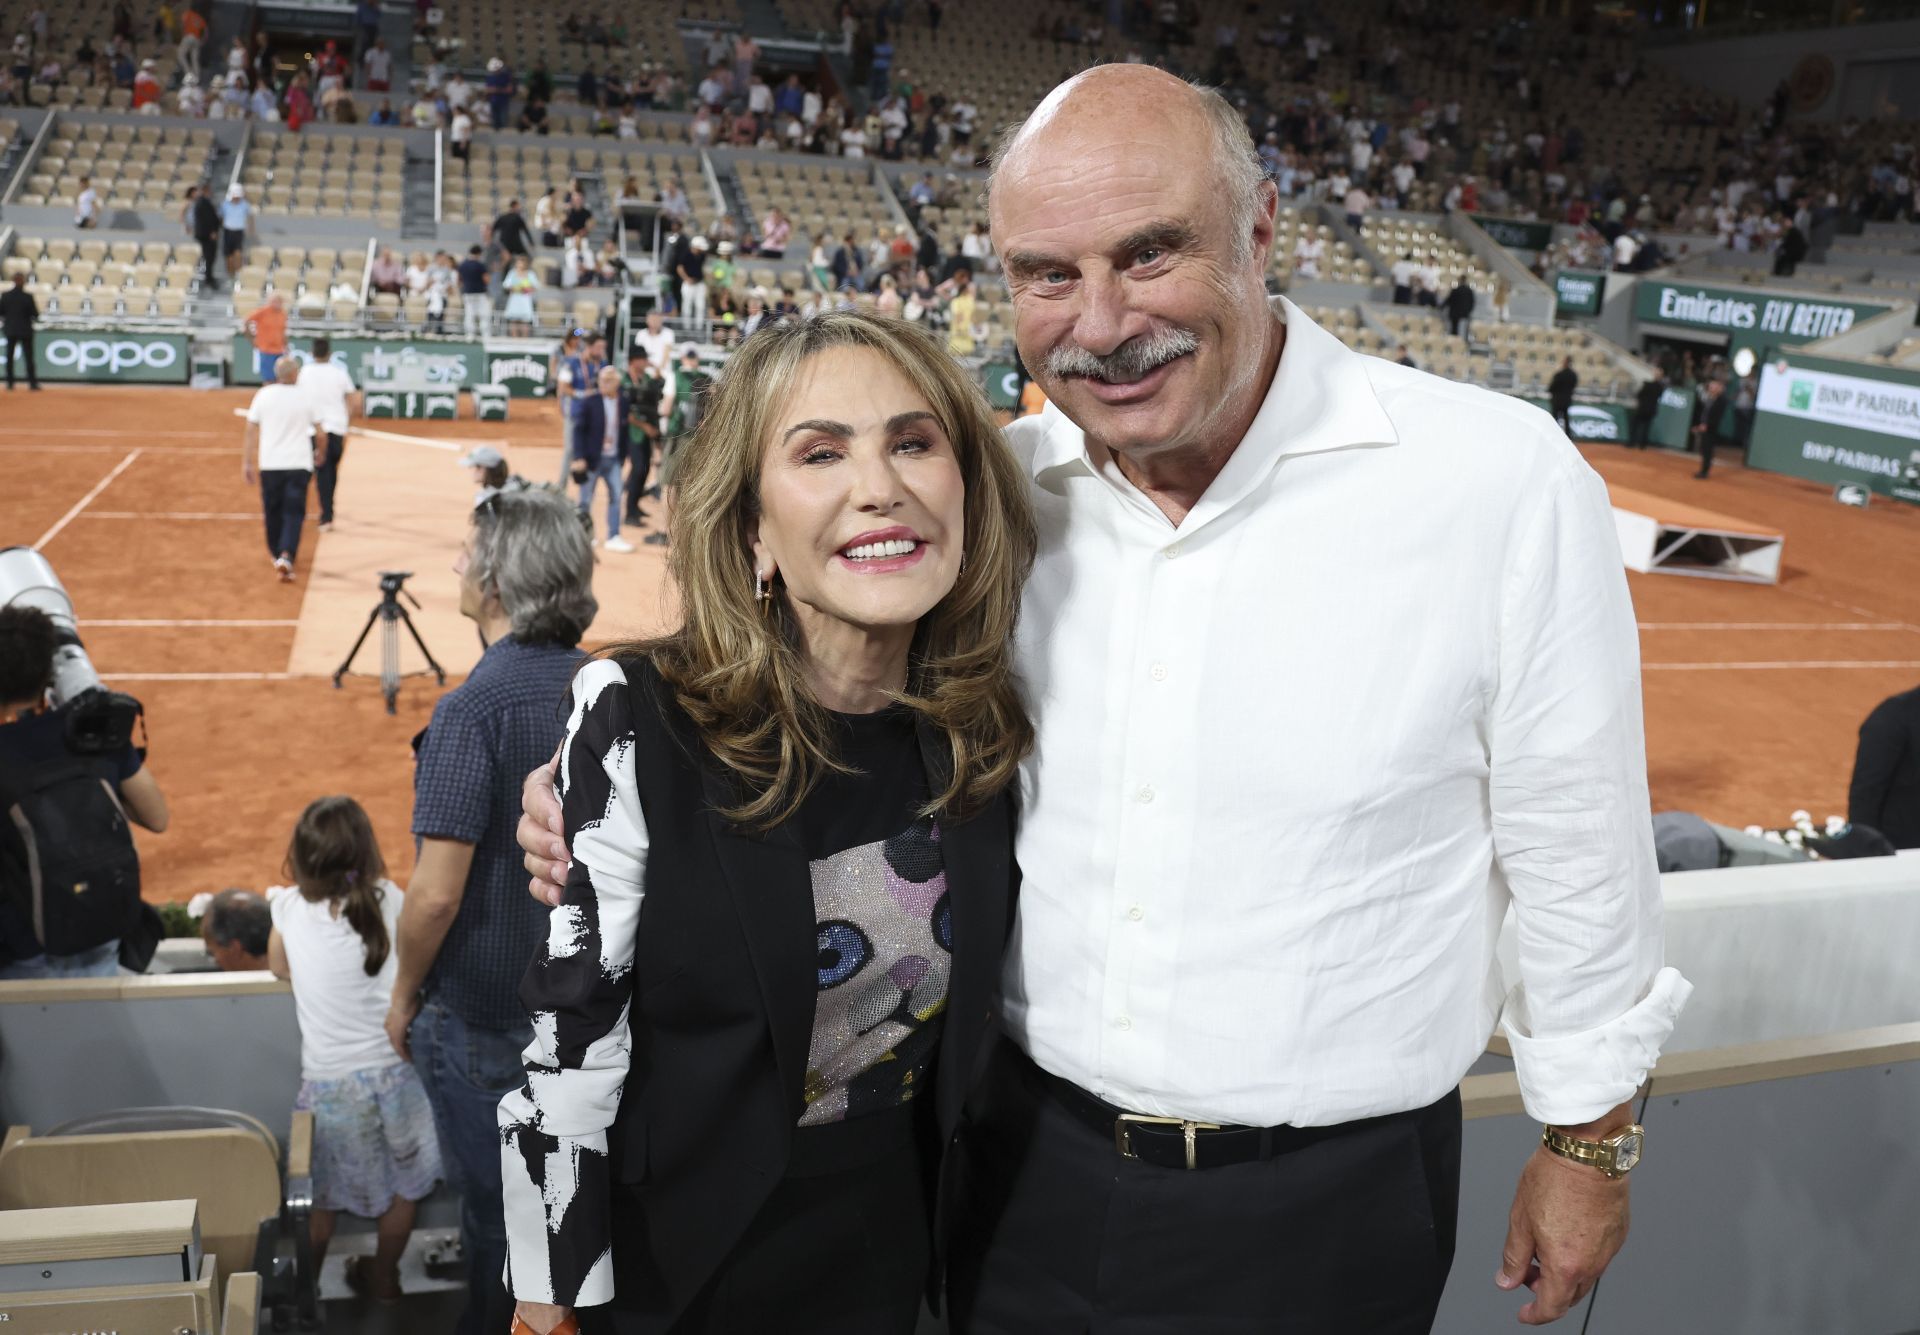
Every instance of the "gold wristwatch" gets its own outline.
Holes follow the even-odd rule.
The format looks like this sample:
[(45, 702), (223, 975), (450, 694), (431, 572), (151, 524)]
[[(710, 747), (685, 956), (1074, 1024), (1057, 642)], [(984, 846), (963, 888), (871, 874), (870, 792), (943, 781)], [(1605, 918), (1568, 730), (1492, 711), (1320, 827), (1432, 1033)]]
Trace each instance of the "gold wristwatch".
[(1544, 1127), (1541, 1144), (1551, 1152), (1574, 1162), (1597, 1168), (1610, 1179), (1618, 1179), (1627, 1175), (1642, 1159), (1644, 1147), (1644, 1127), (1634, 1123), (1598, 1141), (1573, 1137), (1552, 1126)]

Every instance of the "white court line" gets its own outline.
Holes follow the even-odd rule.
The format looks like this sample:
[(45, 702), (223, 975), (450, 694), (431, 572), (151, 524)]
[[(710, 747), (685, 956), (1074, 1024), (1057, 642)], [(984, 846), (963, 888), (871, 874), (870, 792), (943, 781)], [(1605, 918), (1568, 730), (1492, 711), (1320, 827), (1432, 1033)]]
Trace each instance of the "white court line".
[(40, 551), (56, 536), (122, 473), (138, 458), (142, 451), (137, 448), (128, 453), (114, 469), (94, 487), (33, 544), (33, 550)]
[[(121, 447), (112, 445), (67, 444), (30, 446), (0, 444), (0, 453), (19, 454), (80, 454), (117, 453)], [(232, 456), (236, 453), (231, 447), (223, 448), (192, 446), (173, 446), (148, 444), (142, 450), (165, 455), (189, 455)]]
[(1714, 622), (1637, 623), (1641, 631), (1911, 631), (1912, 627), (1896, 622), (1775, 623), (1771, 622)]
[(1870, 669), (1909, 669), (1920, 668), (1920, 660), (1896, 661), (1764, 661), (1742, 662), (1656, 663), (1642, 663), (1643, 671), (1773, 670)]
[(292, 679), (294, 674), (286, 672), (231, 672), (225, 673), (102, 673), (103, 680), (128, 682), (155, 681), (209, 682), (214, 681), (275, 681)]
[(215, 619), (186, 618), (182, 619), (103, 619), (78, 621), (80, 627), (153, 628), (202, 627), (222, 628), (233, 627), (290, 627), (299, 625), (297, 619)]
[[(374, 439), (388, 440), (417, 445), (449, 452), (462, 452), (482, 444), (489, 444), (499, 448), (506, 447), (511, 443), (506, 440), (440, 440), (358, 426), (350, 426), (348, 434)], [(235, 407), (234, 415), (245, 418), (247, 410)]]
[[(81, 433), (88, 437), (145, 439), (200, 438), (227, 438), (227, 432), (200, 431), (113, 430), (88, 428)], [(0, 436), (44, 436), (50, 433), (46, 427), (0, 427)], [(235, 410), (244, 416), (246, 410)]]
[(91, 520), (147, 520), (156, 519), (179, 520), (231, 520), (260, 521), (261, 515), (257, 513), (233, 512), (190, 512), (168, 511), (142, 512), (120, 511), (90, 511), (84, 517)]

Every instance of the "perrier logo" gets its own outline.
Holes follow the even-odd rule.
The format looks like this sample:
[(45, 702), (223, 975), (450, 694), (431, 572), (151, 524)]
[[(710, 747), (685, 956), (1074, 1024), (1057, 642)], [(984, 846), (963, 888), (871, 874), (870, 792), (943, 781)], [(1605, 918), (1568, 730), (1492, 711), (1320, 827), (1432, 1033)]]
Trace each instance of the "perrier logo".
[(1795, 380), (1790, 383), (1789, 396), (1789, 409), (1797, 411), (1805, 411), (1811, 409), (1814, 392), (1813, 382), (1805, 380)]

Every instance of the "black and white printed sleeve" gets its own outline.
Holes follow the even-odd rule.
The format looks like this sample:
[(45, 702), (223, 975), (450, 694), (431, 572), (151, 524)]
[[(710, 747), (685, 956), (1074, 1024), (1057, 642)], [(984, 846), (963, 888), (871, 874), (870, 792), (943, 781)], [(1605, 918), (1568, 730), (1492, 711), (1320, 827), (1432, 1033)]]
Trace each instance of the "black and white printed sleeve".
[(520, 994), (531, 1014), (535, 1038), (524, 1054), (527, 1082), (500, 1102), (505, 1218), (509, 1249), (505, 1282), (515, 1298), (578, 1307), (605, 1304), (614, 1296), (609, 1215), (608, 1131), (615, 1119), (630, 1060), (629, 1012), (637, 920), (641, 906), (648, 838), (635, 778), (633, 724), (625, 675), (617, 662), (595, 659), (582, 668), (572, 683), (568, 725), (556, 780), (572, 862), (563, 901), (551, 913), (548, 939), (523, 980)]

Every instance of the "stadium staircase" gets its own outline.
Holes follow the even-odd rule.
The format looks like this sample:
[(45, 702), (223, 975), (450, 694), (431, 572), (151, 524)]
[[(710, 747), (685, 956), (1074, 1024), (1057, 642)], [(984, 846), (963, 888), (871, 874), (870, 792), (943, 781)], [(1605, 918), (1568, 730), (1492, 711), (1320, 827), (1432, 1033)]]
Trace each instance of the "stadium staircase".
[(431, 158), (408, 153), (404, 167), (401, 238), (428, 240), (437, 236), (435, 164)]
[(757, 225), (746, 202), (746, 193), (735, 166), (730, 162), (722, 162), (714, 160), (715, 175), (721, 190), (722, 202), (727, 212), (741, 224), (743, 234), (755, 232)]

